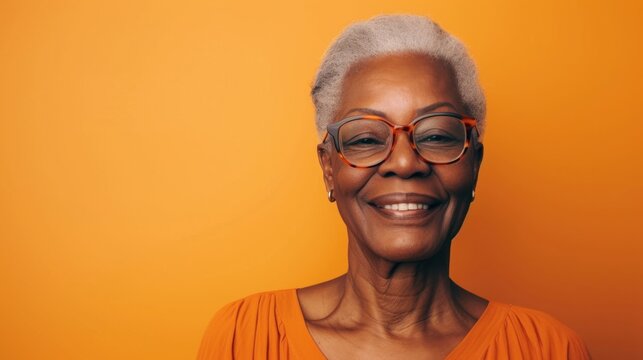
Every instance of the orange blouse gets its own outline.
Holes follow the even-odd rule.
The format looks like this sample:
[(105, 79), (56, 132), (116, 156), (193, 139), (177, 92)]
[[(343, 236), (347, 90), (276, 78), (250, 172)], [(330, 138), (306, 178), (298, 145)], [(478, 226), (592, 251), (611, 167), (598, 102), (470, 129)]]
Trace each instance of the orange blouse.
[[(255, 294), (226, 305), (216, 313), (203, 338), (197, 360), (224, 359), (293, 359), (320, 360), (325, 358), (308, 332), (295, 289), (289, 289)], [(457, 347), (449, 354), (448, 359), (590, 359), (588, 351), (580, 338), (570, 329), (552, 317), (542, 312), (516, 306), (490, 301), (484, 312)]]

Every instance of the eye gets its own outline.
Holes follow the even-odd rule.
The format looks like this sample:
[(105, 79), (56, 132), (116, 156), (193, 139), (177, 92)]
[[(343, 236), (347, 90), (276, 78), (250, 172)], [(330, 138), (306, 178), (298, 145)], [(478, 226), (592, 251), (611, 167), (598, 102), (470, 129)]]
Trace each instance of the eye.
[(371, 145), (382, 144), (380, 143), (382, 142), (375, 138), (369, 137), (359, 138), (361, 139), (352, 140), (346, 144), (350, 146), (359, 145)]
[(378, 136), (370, 134), (360, 134), (349, 139), (343, 142), (345, 147), (366, 147), (377, 146), (386, 144), (386, 140)]
[(441, 143), (454, 141), (455, 139), (451, 136), (444, 134), (429, 134), (418, 139), (417, 142), (420, 143)]

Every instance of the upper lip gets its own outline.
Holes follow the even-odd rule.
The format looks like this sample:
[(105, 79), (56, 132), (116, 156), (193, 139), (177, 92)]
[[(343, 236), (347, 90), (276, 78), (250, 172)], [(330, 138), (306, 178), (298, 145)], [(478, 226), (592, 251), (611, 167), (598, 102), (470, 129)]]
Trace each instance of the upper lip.
[(440, 203), (440, 200), (433, 196), (424, 194), (414, 193), (391, 193), (374, 197), (367, 202), (371, 204), (380, 207), (384, 207), (385, 205), (389, 205), (401, 203), (413, 203), (426, 204), (430, 206)]

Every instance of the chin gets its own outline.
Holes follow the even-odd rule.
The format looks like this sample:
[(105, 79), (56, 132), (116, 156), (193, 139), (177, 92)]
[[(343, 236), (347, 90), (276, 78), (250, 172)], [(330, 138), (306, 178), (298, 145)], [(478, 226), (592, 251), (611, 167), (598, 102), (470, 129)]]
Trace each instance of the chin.
[(444, 247), (446, 242), (438, 239), (432, 240), (432, 237), (420, 237), (401, 236), (399, 237), (389, 237), (385, 240), (376, 241), (373, 245), (372, 250), (377, 256), (391, 262), (416, 262), (429, 260), (437, 255)]

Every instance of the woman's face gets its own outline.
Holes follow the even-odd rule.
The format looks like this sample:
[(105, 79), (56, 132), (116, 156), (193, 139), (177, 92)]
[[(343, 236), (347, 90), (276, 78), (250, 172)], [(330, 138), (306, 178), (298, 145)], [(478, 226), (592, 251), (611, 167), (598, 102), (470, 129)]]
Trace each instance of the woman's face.
[[(462, 158), (454, 163), (443, 165), (430, 165), (423, 161), (413, 149), (409, 137), (404, 133), (399, 131), (397, 141), (388, 159), (379, 165), (371, 168), (354, 168), (343, 162), (329, 140), (317, 148), (327, 188), (333, 189), (339, 211), (348, 229), (349, 239), (365, 252), (390, 261), (417, 261), (430, 258), (443, 248), (456, 234), (461, 226), (471, 201), (482, 156), (482, 145), (468, 149)], [(423, 55), (411, 54), (397, 54), (372, 58), (353, 67), (344, 80), (342, 96), (335, 121), (359, 114), (379, 114), (393, 124), (406, 125), (423, 113), (441, 111), (464, 112), (451, 69), (443, 63)], [(398, 205), (398, 210), (386, 209), (385, 204), (426, 204), (414, 210), (399, 210), (409, 205)]]

